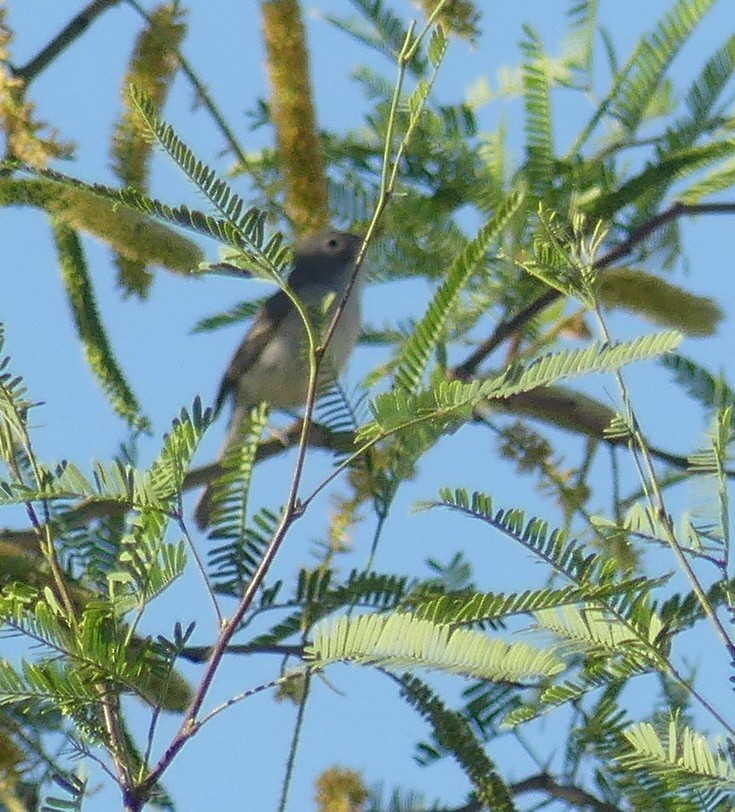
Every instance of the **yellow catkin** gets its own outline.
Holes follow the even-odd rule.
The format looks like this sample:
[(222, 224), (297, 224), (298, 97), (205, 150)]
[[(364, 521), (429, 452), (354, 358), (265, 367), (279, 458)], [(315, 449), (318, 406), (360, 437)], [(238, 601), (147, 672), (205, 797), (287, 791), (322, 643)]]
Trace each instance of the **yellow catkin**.
[(45, 123), (36, 119), (34, 105), (25, 99), (26, 86), (23, 80), (12, 75), (7, 67), (10, 63), (9, 47), (12, 41), (12, 33), (5, 21), (6, 9), (0, 9), (0, 130), (5, 136), (5, 157), (18, 159), (24, 163), (39, 167), (45, 167), (51, 159), (59, 157), (70, 157), (72, 150), (72, 146), (59, 141), (55, 133), (48, 130)]
[(123, 183), (141, 189), (147, 189), (148, 165), (152, 148), (152, 140), (147, 136), (145, 127), (132, 103), (129, 90), (131, 86), (143, 91), (151, 101), (156, 111), (160, 112), (166, 100), (171, 83), (179, 63), (178, 49), (186, 31), (181, 12), (169, 4), (162, 4), (150, 14), (150, 22), (138, 37), (122, 87), (123, 104), (124, 108), (113, 137), (112, 153), (115, 171)]
[(309, 62), (300, 7), (297, 0), (267, 0), (261, 5), (264, 41), (266, 49), (268, 73), (271, 87), (271, 112), (277, 136), (277, 145), (285, 188), (286, 210), (297, 233), (306, 233), (323, 227), (328, 221), (328, 201), (324, 155), (318, 135), (309, 77)]
[[(480, 33), (478, 26), (481, 15), (475, 4), (469, 0), (447, 0), (442, 7), (436, 18), (436, 22), (440, 23), (445, 29), (464, 39), (474, 43), (477, 39)], [(428, 18), (438, 6), (439, 0), (418, 0), (417, 4), (421, 7)]]
[(316, 795), (317, 809), (321, 812), (361, 812), (368, 797), (368, 793), (360, 774), (352, 770), (337, 767), (333, 767), (321, 774), (317, 780)]

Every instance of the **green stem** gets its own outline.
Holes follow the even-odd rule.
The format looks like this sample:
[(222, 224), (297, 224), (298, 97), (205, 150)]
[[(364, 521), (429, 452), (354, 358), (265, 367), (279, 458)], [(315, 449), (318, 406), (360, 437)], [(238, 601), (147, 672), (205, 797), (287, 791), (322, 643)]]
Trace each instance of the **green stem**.
[(295, 764), (296, 756), (305, 718), (306, 707), (309, 695), (311, 680), (311, 674), (306, 672), (303, 677), (303, 692), (299, 703), (296, 721), (289, 750), (289, 754), (285, 772), (281, 795), (278, 808), (278, 812), (285, 812), (287, 804), (289, 790), (291, 785)]

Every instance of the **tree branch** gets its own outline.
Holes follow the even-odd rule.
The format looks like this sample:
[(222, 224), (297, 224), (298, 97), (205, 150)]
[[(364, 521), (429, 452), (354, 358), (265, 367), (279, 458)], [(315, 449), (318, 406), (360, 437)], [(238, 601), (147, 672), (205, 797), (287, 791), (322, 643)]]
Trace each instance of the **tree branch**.
[(70, 45), (85, 32), (95, 19), (107, 10), (122, 1), (120, 0), (93, 0), (74, 17), (67, 24), (42, 50), (25, 65), (13, 71), (16, 77), (22, 79), (25, 85), (29, 84), (57, 57)]
[[(279, 644), (256, 646), (245, 644), (233, 644), (226, 648), (226, 654), (277, 654), (283, 656), (303, 657), (305, 647), (298, 645), (277, 645)], [(212, 654), (213, 646), (191, 646), (183, 649), (180, 656), (190, 662), (199, 663), (208, 661)]]
[(564, 801), (578, 807), (590, 808), (598, 812), (621, 812), (618, 807), (601, 800), (582, 789), (576, 786), (567, 784), (563, 785), (556, 782), (553, 777), (545, 773), (542, 773), (511, 785), (510, 789), (513, 795), (518, 795), (528, 792), (542, 792), (553, 798)]
[[(656, 231), (668, 223), (681, 217), (702, 214), (735, 214), (735, 203), (720, 203), (686, 204), (676, 201), (667, 209), (651, 218), (636, 229), (622, 242), (598, 258), (592, 266), (597, 270), (603, 270), (631, 253), (634, 248)], [(547, 307), (563, 295), (555, 289), (549, 289), (513, 317), (498, 324), (493, 334), (473, 351), (466, 360), (453, 370), (453, 376), (463, 380), (472, 377), (481, 363), (502, 343)]]
[[(91, 520), (123, 516), (132, 508), (129, 504), (116, 501), (82, 501), (55, 519), (50, 524), (54, 534), (86, 526)], [(354, 434), (350, 432), (342, 432), (332, 433), (322, 425), (312, 423), (306, 439), (307, 446), (333, 451), (347, 452), (354, 449)], [(258, 462), (284, 452), (297, 445), (301, 436), (303, 421), (297, 420), (285, 429), (276, 433), (273, 437), (259, 445), (256, 456)], [(0, 530), (0, 552), (3, 545), (14, 545), (19, 552), (38, 553), (38, 529), (16, 529), (6, 528)], [(209, 483), (222, 473), (221, 465), (216, 462), (191, 470), (185, 477), (182, 490), (187, 491)]]
[[(50, 524), (53, 535), (86, 526), (91, 520), (124, 516), (132, 507), (128, 504), (116, 501), (83, 501), (56, 518)], [(38, 530), (28, 528), (0, 528), (0, 557), (19, 556), (38, 556)], [(348, 431), (332, 433), (322, 425), (312, 423), (307, 438), (307, 446), (326, 450), (348, 452), (354, 450), (354, 434)], [(284, 452), (298, 444), (303, 421), (297, 420), (287, 428), (259, 446), (256, 455), (258, 462)], [(187, 491), (210, 483), (222, 473), (220, 462), (215, 462), (191, 470), (185, 477), (182, 490)], [(678, 469), (687, 470), (688, 458), (651, 446), (648, 451), (656, 458)], [(527, 393), (494, 404), (501, 411), (521, 414), (525, 413), (524, 404), (529, 398)], [(574, 428), (567, 426), (568, 430), (589, 436), (612, 445), (619, 445), (620, 441), (602, 436), (602, 426), (598, 433), (585, 426)], [(727, 469), (724, 475), (729, 479), (735, 479), (735, 470)], [(546, 422), (555, 423), (538, 415), (530, 414)]]

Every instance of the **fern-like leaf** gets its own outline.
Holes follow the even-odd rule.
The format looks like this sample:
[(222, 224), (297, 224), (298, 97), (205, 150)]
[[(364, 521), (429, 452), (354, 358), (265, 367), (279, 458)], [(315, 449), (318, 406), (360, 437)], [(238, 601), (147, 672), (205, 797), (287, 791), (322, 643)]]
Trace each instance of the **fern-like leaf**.
[(524, 55), (522, 70), (525, 112), (526, 159), (525, 172), (532, 194), (536, 198), (543, 198), (554, 178), (554, 154), (550, 92), (550, 78), (546, 62), (548, 58), (536, 33), (528, 26), (524, 26), (525, 37), (521, 44)]
[(445, 280), (435, 294), (424, 317), (416, 326), (400, 355), (394, 375), (397, 385), (410, 392), (415, 392), (421, 385), (428, 361), (437, 344), (443, 337), (447, 320), (463, 288), (470, 277), (484, 261), (489, 247), (503, 231), (511, 217), (518, 211), (522, 201), (521, 194), (512, 194), (468, 244), (452, 265)]
[(514, 812), (515, 808), (510, 791), (464, 717), (460, 714), (449, 710), (430, 688), (420, 680), (412, 676), (405, 676), (400, 679), (403, 695), (411, 706), (415, 708), (431, 725), (436, 739), (440, 746), (452, 754), (474, 786), (478, 799), (484, 806), (497, 812)]
[(657, 162), (648, 164), (642, 171), (625, 182), (617, 189), (601, 196), (584, 210), (591, 220), (605, 220), (610, 219), (627, 206), (633, 204), (653, 189), (658, 190), (667, 188), (675, 181), (716, 163), (732, 157), (735, 152), (735, 144), (731, 141), (718, 141), (702, 146), (695, 146), (669, 155)]
[(164, 438), (163, 448), (158, 458), (151, 467), (148, 475), (151, 489), (162, 502), (173, 499), (179, 494), (193, 457), (201, 439), (211, 422), (212, 413), (210, 409), (203, 410), (200, 398), (194, 400), (191, 413), (182, 408), (179, 418), (174, 420), (172, 429)]
[[(353, 4), (366, 20), (370, 27), (361, 26), (359, 21), (351, 21), (332, 15), (327, 15), (327, 19), (335, 26), (351, 36), (361, 43), (383, 55), (393, 63), (406, 41), (407, 31), (403, 22), (382, 0), (351, 0)], [(420, 77), (426, 74), (428, 67), (427, 60), (418, 52), (407, 66), (413, 74)]]
[(735, 35), (731, 35), (723, 45), (715, 51), (705, 63), (697, 77), (693, 80), (685, 98), (687, 113), (668, 128), (665, 137), (667, 151), (675, 152), (693, 145), (699, 136), (713, 126), (712, 116), (715, 105), (735, 72)]
[(581, 603), (593, 604), (623, 593), (637, 593), (650, 588), (650, 583), (643, 577), (617, 583), (593, 584), (554, 589), (527, 590), (521, 593), (508, 595), (501, 593), (450, 594), (423, 600), (409, 600), (408, 604), (417, 618), (443, 624), (467, 624), (500, 619), (516, 614), (527, 613)]
[(168, 518), (161, 510), (144, 512), (133, 521), (130, 533), (123, 538), (118, 559), (119, 567), (107, 575), (111, 591), (117, 595), (117, 607), (121, 613), (142, 608), (168, 588), (172, 582), (183, 574), (187, 561), (184, 541), (173, 543), (163, 541), (168, 525)]
[(222, 461), (222, 473), (212, 482), (210, 517), (211, 530), (210, 537), (216, 539), (231, 539), (236, 541), (242, 538), (247, 522), (247, 512), (249, 491), (259, 442), (268, 420), (268, 409), (265, 403), (252, 409), (244, 426), (241, 441), (231, 446)]
[(220, 526), (219, 535), (232, 540), (211, 550), (210, 557), (211, 577), (217, 585), (217, 590), (223, 593), (239, 596), (259, 565), (277, 526), (279, 516), (268, 508), (263, 507), (253, 517), (250, 523), (243, 528), (236, 514), (233, 520)]
[(563, 669), (563, 663), (547, 650), (534, 649), (524, 643), (508, 643), (499, 639), (490, 639), (483, 633), (466, 629), (456, 629), (405, 613), (387, 615), (368, 614), (353, 618), (342, 617), (330, 624), (321, 624), (315, 628), (313, 641), (307, 648), (306, 656), (316, 665), (323, 667), (333, 662), (346, 661), (379, 666), (387, 669), (426, 668), (498, 681), (521, 681), (551, 677)]
[(623, 733), (631, 748), (620, 756), (621, 767), (635, 771), (638, 776), (652, 775), (661, 780), (667, 792), (676, 797), (688, 796), (697, 801), (700, 809), (714, 809), (716, 805), (726, 802), (730, 808), (735, 797), (735, 770), (731, 758), (720, 745), (715, 752), (702, 734), (673, 718), (669, 724), (666, 737), (661, 737), (651, 723), (641, 723), (630, 727)]
[(660, 357), (659, 364), (672, 371), (676, 382), (684, 388), (687, 393), (701, 403), (706, 409), (711, 410), (729, 406), (735, 407), (735, 391), (727, 383), (722, 376), (715, 376), (705, 368), (691, 359), (677, 353), (671, 353)]
[(265, 299), (260, 299), (255, 301), (247, 301), (238, 303), (228, 311), (204, 318), (197, 322), (191, 332), (196, 333), (206, 332), (238, 324), (253, 317), (260, 309), (264, 303)]
[(50, 662), (38, 663), (23, 663), (21, 671), (16, 670), (6, 661), (0, 659), (0, 705), (9, 705), (15, 708), (42, 714), (63, 708), (67, 713), (79, 713), (96, 704), (98, 700), (93, 686), (79, 674), (69, 670), (59, 663)]
[(615, 562), (593, 553), (587, 553), (579, 543), (570, 539), (563, 530), (549, 530), (548, 522), (535, 518), (527, 520), (522, 511), (496, 509), (490, 497), (481, 492), (475, 492), (470, 495), (462, 489), (441, 489), (438, 501), (420, 503), (421, 508), (443, 506), (484, 522), (521, 544), (579, 587), (592, 583), (601, 584), (612, 582), (616, 572)]
[(706, 198), (723, 191), (729, 191), (735, 184), (735, 160), (730, 159), (707, 173), (690, 186), (677, 194), (677, 198), (684, 204), (697, 204)]
[(652, 32), (642, 39), (622, 73), (622, 80), (617, 89), (611, 111), (629, 133), (636, 132), (671, 62), (713, 4), (715, 0), (678, 0)]
[(4, 327), (0, 322), (0, 457), (13, 467), (21, 449), (27, 444), (26, 427), (27, 411), (32, 404), (25, 399), (26, 390), (22, 383), (22, 378), (13, 374), (9, 371), (10, 357), (3, 354), (5, 339), (5, 332)]
[(585, 349), (551, 354), (533, 360), (529, 363), (509, 367), (503, 375), (485, 382), (481, 388), (481, 397), (502, 398), (551, 384), (561, 380), (586, 374), (614, 371), (632, 362), (652, 359), (671, 351), (681, 342), (681, 335), (675, 331), (664, 332), (642, 336), (631, 341), (614, 344), (593, 343)]
[(540, 357), (525, 364), (519, 363), (508, 367), (505, 372), (482, 383), (476, 381), (466, 384), (459, 381), (442, 382), (432, 389), (411, 396), (401, 389), (379, 395), (370, 405), (376, 421), (361, 427), (356, 439), (358, 443), (369, 442), (409, 427), (416, 433), (420, 426), (426, 435), (421, 441), (426, 449), (443, 433), (470, 419), (476, 407), (485, 399), (500, 400), (570, 378), (586, 374), (613, 371), (631, 362), (655, 358), (674, 349), (682, 338), (676, 331), (666, 331), (611, 345), (594, 343), (584, 350), (565, 351)]
[(236, 195), (226, 182), (219, 178), (214, 171), (197, 159), (192, 151), (178, 136), (171, 125), (166, 123), (158, 116), (156, 106), (143, 91), (131, 87), (131, 96), (151, 132), (170, 156), (240, 235), (242, 240), (255, 251), (254, 257), (269, 276), (286, 266), (289, 255), (281, 235), (276, 232), (266, 245), (264, 235), (264, 215), (254, 208), (247, 208), (242, 198)]

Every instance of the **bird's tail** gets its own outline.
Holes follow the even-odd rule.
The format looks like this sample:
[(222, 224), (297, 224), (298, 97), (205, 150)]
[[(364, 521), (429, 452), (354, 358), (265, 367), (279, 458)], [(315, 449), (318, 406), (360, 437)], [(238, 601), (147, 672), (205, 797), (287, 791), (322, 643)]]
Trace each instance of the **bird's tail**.
[(204, 530), (212, 523), (212, 519), (216, 511), (218, 500), (219, 480), (226, 471), (226, 462), (236, 447), (241, 446), (247, 435), (252, 422), (251, 417), (252, 407), (247, 405), (235, 405), (226, 437), (218, 459), (218, 471), (203, 491), (194, 509), (194, 518), (197, 526), (200, 530)]

